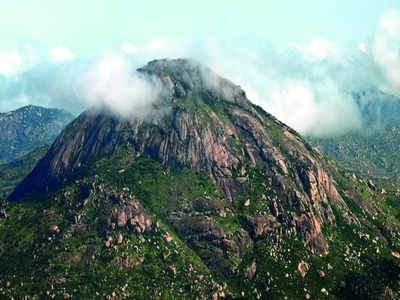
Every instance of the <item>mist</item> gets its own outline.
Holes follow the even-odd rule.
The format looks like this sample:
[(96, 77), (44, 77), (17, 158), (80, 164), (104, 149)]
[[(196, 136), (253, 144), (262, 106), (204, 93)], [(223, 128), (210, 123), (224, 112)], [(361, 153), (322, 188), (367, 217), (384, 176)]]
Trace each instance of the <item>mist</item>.
[[(162, 93), (162, 85), (155, 79), (144, 79), (136, 70), (150, 60), (160, 58), (191, 58), (206, 66), (244, 89), (249, 99), (304, 135), (316, 137), (338, 136), (351, 132), (361, 132), (369, 128), (383, 128), (391, 106), (400, 105), (400, 13), (395, 11), (382, 16), (379, 25), (370, 37), (362, 39), (344, 47), (318, 36), (305, 43), (291, 43), (282, 49), (278, 49), (261, 40), (229, 40), (219, 37), (190, 40), (166, 36), (154, 37), (144, 44), (126, 43), (90, 58), (81, 58), (65, 48), (60, 47), (50, 52), (54, 56), (46, 58), (42, 51), (41, 60), (32, 65), (32, 51), (30, 51), (29, 67), (24, 68), (25, 57), (14, 53), (8, 55), (10, 64), (0, 64), (5, 72), (0, 73), (0, 111), (5, 111), (29, 104), (63, 108), (77, 114), (89, 107), (106, 107), (122, 117), (150, 117), (155, 114), (154, 106)], [(399, 118), (393, 114), (390, 118)]]
[(133, 117), (137, 118), (148, 119), (153, 118), (155, 114), (159, 113), (153, 105), (160, 99), (162, 90), (162, 84), (155, 78), (145, 77), (136, 71), (137, 66), (131, 61), (121, 55), (113, 54), (109, 54), (105, 56), (87, 73), (83, 77), (81, 85), (83, 98), (92, 106), (99, 107), (105, 107), (117, 114), (119, 116), (125, 118), (129, 118)]
[(139, 66), (136, 62), (124, 54), (116, 51), (108, 51), (91, 59), (69, 61), (58, 64), (54, 64), (45, 62), (24, 72), (8, 77), (0, 75), (0, 110), (4, 111), (17, 108), (23, 105), (32, 104), (60, 108), (78, 114), (91, 107), (109, 110), (121, 118), (151, 118), (157, 113), (154, 104), (159, 101), (162, 90), (162, 84), (155, 78), (145, 77), (136, 71)]
[(360, 48), (358, 44), (341, 48), (330, 41), (315, 39), (304, 45), (292, 44), (284, 49), (275, 49), (268, 45), (260, 45), (256, 47), (244, 45), (235, 48), (228, 44), (219, 44), (214, 41), (204, 59), (210, 67), (223, 76), (240, 85), (246, 92), (248, 98), (302, 134), (317, 137), (337, 136), (353, 132), (361, 132), (371, 128), (382, 129), (387, 124), (386, 120), (387, 106), (397, 105), (400, 109), (400, 84), (399, 80), (400, 46), (400, 36), (394, 36), (382, 28)]

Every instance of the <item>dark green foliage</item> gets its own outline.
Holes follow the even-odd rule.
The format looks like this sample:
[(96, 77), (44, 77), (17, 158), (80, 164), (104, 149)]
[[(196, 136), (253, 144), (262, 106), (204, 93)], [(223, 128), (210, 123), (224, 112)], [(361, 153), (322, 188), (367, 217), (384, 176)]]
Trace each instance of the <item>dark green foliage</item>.
[(34, 167), (37, 163), (45, 154), (50, 146), (45, 145), (31, 152), (16, 160), (6, 164), (0, 165), (0, 198), (6, 198), (8, 195), (15, 187)]
[(373, 258), (374, 257), (362, 257), (361, 259), (366, 265), (362, 273), (360, 272), (354, 272), (346, 275), (343, 286), (337, 288), (337, 295), (345, 299), (378, 299), (384, 294), (388, 286), (392, 286), (394, 290), (400, 290), (399, 278), (400, 272), (400, 267), (390, 260)]

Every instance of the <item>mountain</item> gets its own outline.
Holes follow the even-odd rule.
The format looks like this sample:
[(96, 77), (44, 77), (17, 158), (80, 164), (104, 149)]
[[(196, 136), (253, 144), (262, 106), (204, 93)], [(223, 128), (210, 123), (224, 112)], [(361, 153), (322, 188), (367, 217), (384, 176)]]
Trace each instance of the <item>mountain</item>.
[(122, 119), (105, 110), (91, 110), (83, 113), (65, 128), (33, 170), (14, 190), (7, 201), (3, 201), (0, 238), (0, 275), (4, 296), (35, 296), (91, 298), (230, 298), (265, 299), (356, 298), (399, 297), (400, 222), (396, 204), (397, 194), (383, 194), (369, 187), (367, 182), (338, 171), (334, 162), (308, 143), (292, 129), (249, 101), (241, 88), (190, 60), (154, 60), (138, 70), (141, 76), (160, 80), (165, 90), (153, 108), (157, 116), (151, 120)]
[[(319, 147), (330, 157), (339, 163), (339, 165), (348, 170), (354, 172), (363, 176), (372, 177), (382, 182), (388, 181), (398, 184), (400, 181), (400, 99), (396, 97), (380, 92), (372, 91), (368, 91), (353, 95), (359, 103), (362, 115), (365, 122), (363, 129), (338, 136), (319, 138), (307, 138), (310, 142)], [(359, 102), (367, 102), (367, 105), (362, 106)], [(362, 100), (364, 96), (368, 101)]]
[(0, 163), (7, 163), (44, 145), (52, 143), (57, 136), (61, 131), (74, 117), (71, 113), (58, 109), (51, 109), (32, 105), (28, 105), (11, 112), (4, 113), (0, 113)]

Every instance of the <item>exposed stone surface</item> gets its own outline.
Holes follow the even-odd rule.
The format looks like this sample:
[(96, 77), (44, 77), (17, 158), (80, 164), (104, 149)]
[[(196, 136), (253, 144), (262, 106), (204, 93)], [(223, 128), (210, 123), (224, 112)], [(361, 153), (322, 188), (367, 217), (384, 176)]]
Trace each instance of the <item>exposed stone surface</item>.
[(266, 215), (268, 216), (244, 216), (244, 221), (247, 226), (252, 237), (257, 237), (263, 234), (263, 233), (272, 232), (274, 231), (280, 226), (275, 217), (271, 215)]
[(123, 235), (121, 234), (119, 234), (118, 238), (117, 243), (120, 244), (123, 242)]
[[(175, 216), (171, 218), (172, 224), (185, 240), (196, 249), (198, 244), (193, 241), (207, 242), (214, 251), (213, 253), (204, 253), (203, 259), (207, 262), (214, 260), (219, 257), (221, 259), (231, 260), (235, 257), (240, 259), (245, 253), (245, 252), (250, 245), (251, 241), (249, 234), (243, 229), (238, 232), (232, 232), (217, 224), (211, 217), (205, 216), (197, 216), (189, 217), (185, 216), (179, 217)], [(234, 255), (232, 256), (224, 256), (228, 251)], [(233, 270), (227, 269), (225, 271), (229, 273)]]
[(53, 232), (59, 231), (58, 226), (57, 225), (54, 225), (50, 226), (50, 231), (55, 231)]
[(321, 291), (322, 294), (326, 296), (328, 296), (329, 292), (325, 289), (327, 288), (322, 288)]
[(253, 279), (254, 276), (256, 272), (257, 267), (256, 262), (257, 261), (253, 261), (247, 268), (246, 271), (246, 275), (249, 279)]
[(173, 239), (173, 238), (168, 232), (165, 236), (165, 239), (168, 243), (172, 241)]
[(310, 266), (309, 265), (309, 264), (303, 261), (301, 261), (298, 265), (298, 270), (303, 278), (306, 276)]
[(223, 201), (219, 199), (215, 199), (208, 197), (200, 197), (196, 199), (192, 202), (194, 209), (195, 209), (202, 212), (206, 212), (217, 213), (227, 205)]
[(170, 267), (169, 265), (169, 269), (175, 276), (177, 271), (177, 270), (175, 265), (171, 265)]
[(120, 206), (117, 212), (116, 212), (108, 218), (108, 225), (111, 226), (116, 222), (119, 227), (123, 227), (127, 225), (132, 226), (135, 230), (139, 232), (143, 232), (152, 228), (152, 222), (151, 218), (147, 215), (145, 211), (137, 202), (133, 200), (129, 200), (129, 201)]

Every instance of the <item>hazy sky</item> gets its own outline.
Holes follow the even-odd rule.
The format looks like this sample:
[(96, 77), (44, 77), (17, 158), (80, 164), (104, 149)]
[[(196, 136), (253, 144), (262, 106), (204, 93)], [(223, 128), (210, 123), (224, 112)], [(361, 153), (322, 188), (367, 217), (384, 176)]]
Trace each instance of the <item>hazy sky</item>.
[(292, 42), (303, 43), (317, 36), (343, 44), (364, 40), (374, 31), (380, 16), (390, 10), (400, 8), (400, 0), (278, 0), (243, 1), (221, 0), (216, 1), (158, 0), (141, 1), (129, 0), (57, 0), (0, 0), (0, 7), (0, 51), (10, 51), (29, 41), (39, 43), (47, 47), (63, 46), (70, 48), (72, 52), (81, 55), (89, 55), (113, 44), (126, 43), (141, 44), (156, 36), (175, 36), (179, 38), (206, 37), (210, 35), (220, 38), (229, 37), (239, 38), (251, 36), (268, 41), (275, 46), (282, 47)]
[[(89, 106), (106, 104), (121, 114), (151, 114), (149, 107), (157, 91), (131, 72), (151, 59), (170, 57), (193, 58), (239, 85), (246, 91), (248, 98), (303, 134), (316, 136), (335, 135), (364, 128), (365, 120), (362, 112), (377, 100), (400, 98), (400, 0), (335, 0), (225, 1), (142, 1), (70, 0), (66, 1), (46, 0), (0, 0), (0, 113), (30, 104), (64, 108), (77, 114)], [(354, 94), (364, 95), (355, 101)], [(376, 121), (385, 118), (377, 114)]]

